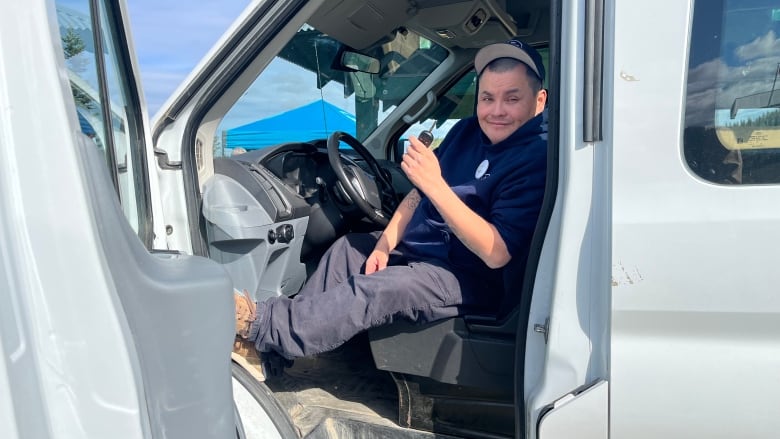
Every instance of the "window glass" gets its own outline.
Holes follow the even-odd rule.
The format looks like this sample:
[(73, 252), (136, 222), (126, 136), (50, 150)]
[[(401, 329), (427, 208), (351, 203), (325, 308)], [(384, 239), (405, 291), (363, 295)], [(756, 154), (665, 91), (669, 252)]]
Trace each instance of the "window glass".
[(432, 111), (422, 120), (408, 128), (400, 138), (403, 152), (408, 146), (408, 139), (410, 135), (418, 136), (421, 131), (426, 130), (432, 132), (434, 139), (431, 148), (436, 149), (453, 125), (460, 120), (475, 114), (476, 71), (471, 70), (452, 86), (443, 96), (439, 97)]
[(706, 180), (723, 184), (763, 184), (780, 182), (780, 84), (778, 80), (780, 73), (780, 4), (769, 0), (719, 0), (695, 4), (687, 85), (684, 141), (684, 155), (691, 170)]
[[(138, 110), (126, 77), (122, 55), (124, 47), (104, 2), (100, 2), (99, 11), (91, 11), (89, 0), (58, 0), (56, 7), (62, 46), (74, 101), (82, 133), (89, 138), (104, 155), (124, 212), (132, 228), (146, 241), (148, 232), (144, 173), (141, 147), (142, 131), (137, 118)], [(93, 18), (96, 14), (99, 19), (99, 29), (94, 29)]]
[(64, 1), (60, 0), (56, 7), (64, 56), (74, 100), (82, 133), (93, 140), (98, 148), (105, 152), (105, 127), (103, 122), (101, 101), (99, 91), (97, 67), (95, 60), (95, 51), (88, 0), (80, 0)]
[(448, 51), (411, 31), (399, 34), (390, 42), (342, 57), (347, 48), (329, 36), (308, 25), (304, 25), (225, 116), (217, 132), (221, 140), (214, 156), (228, 156), (234, 153), (287, 142), (306, 141), (325, 138), (334, 131), (346, 131), (362, 141), (366, 139), (382, 120), (428, 76), (446, 58)]

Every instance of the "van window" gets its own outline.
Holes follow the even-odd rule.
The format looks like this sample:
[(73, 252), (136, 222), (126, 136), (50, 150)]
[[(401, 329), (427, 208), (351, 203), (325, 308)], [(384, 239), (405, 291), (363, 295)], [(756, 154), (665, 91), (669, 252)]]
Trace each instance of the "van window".
[(719, 0), (708, 2), (697, 2), (694, 11), (688, 72), (684, 139), (684, 156), (691, 170), (704, 179), (718, 184), (764, 184), (780, 182), (780, 73), (780, 4), (771, 0)]
[[(125, 47), (115, 20), (116, 15), (106, 2), (92, 2), (88, 0), (58, 0), (56, 6), (62, 48), (75, 107), (81, 132), (103, 153), (123, 210), (131, 226), (146, 244), (151, 244), (151, 228), (148, 222), (149, 214), (142, 146), (143, 138), (139, 106), (133, 86), (125, 72), (129, 71)], [(93, 16), (97, 16), (99, 25), (94, 24)]]

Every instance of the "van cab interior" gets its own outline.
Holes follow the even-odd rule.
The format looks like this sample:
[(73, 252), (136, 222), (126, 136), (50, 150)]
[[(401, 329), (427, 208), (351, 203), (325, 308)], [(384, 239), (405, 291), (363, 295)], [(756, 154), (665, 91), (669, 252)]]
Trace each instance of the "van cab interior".
[[(330, 244), (346, 233), (382, 230), (399, 202), (413, 188), (399, 166), (407, 137), (431, 129), (438, 144), (456, 120), (474, 115), (476, 78), (472, 63), (476, 51), (485, 45), (518, 37), (538, 48), (548, 63), (551, 27), (549, 3), (539, 0), (519, 2), (495, 0), (445, 1), (440, 0), (367, 2), (349, 1), (292, 2), (274, 33), (238, 42), (230, 53), (230, 70), (209, 87), (220, 92), (203, 93), (198, 104), (175, 102), (166, 117), (175, 119), (176, 106), (202, 113), (199, 124), (191, 127), (182, 152), (182, 168), (196, 183), (188, 201), (193, 234), (188, 237), (195, 251), (221, 263), (229, 273), (237, 290), (247, 290), (255, 300), (297, 293)], [(328, 419), (350, 429), (402, 427), (466, 437), (512, 437), (516, 428), (515, 376), (522, 371), (522, 358), (516, 357), (518, 339), (525, 337), (530, 301), (526, 271), (526, 256), (515, 258), (504, 271), (504, 292), (485, 292), (500, 298), (493, 311), (422, 325), (400, 322), (370, 330), (338, 350), (311, 359), (299, 359), (280, 377), (266, 383), (286, 408), (304, 436)], [(278, 83), (281, 73), (300, 78), (293, 91), (286, 82)], [(167, 135), (158, 128), (158, 140)]]

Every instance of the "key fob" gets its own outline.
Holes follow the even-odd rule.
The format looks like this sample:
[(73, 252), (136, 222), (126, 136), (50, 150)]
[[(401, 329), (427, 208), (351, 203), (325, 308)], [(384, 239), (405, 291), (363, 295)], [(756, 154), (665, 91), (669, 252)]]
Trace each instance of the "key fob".
[(430, 131), (426, 130), (424, 130), (419, 134), (418, 138), (426, 147), (430, 148), (431, 145), (434, 139), (433, 135)]

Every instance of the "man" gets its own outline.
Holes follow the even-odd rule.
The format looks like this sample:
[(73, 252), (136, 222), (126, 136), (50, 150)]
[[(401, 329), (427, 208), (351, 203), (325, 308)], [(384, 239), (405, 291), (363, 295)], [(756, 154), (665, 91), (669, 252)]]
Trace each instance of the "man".
[(484, 47), (476, 54), (475, 65), (478, 75), (476, 115), (455, 124), (435, 153), (413, 137), (400, 166), (416, 188), (407, 195), (382, 233), (347, 235), (334, 243), (300, 293), (293, 298), (276, 297), (256, 305), (244, 295), (236, 295), (237, 331), (239, 342), (252, 342), (262, 357), (270, 358), (278, 354), (288, 359), (312, 355), (334, 349), (361, 331), (399, 319), (427, 322), (454, 316), (471, 311), (495, 311), (503, 293), (501, 269), (514, 257), (525, 258), (543, 198), (546, 160), (546, 126), (542, 120), (547, 95), (543, 88), (544, 68), (539, 53), (517, 39)]

